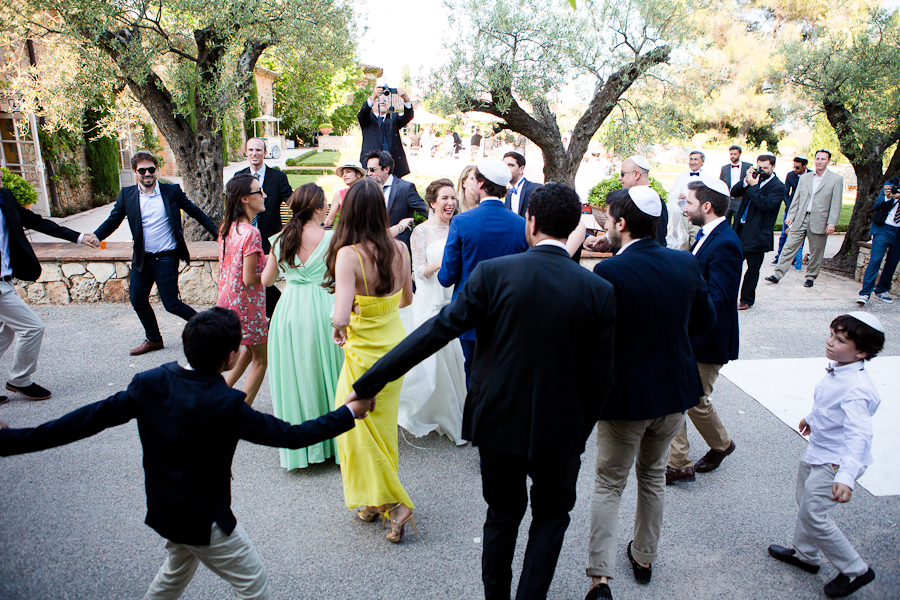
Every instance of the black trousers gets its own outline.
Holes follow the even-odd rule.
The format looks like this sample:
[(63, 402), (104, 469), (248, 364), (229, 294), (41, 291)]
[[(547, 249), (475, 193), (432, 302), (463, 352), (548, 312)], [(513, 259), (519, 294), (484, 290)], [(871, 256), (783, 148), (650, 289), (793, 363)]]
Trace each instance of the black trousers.
[(178, 271), (179, 261), (174, 250), (156, 254), (146, 253), (141, 272), (131, 268), (130, 279), (130, 300), (145, 330), (146, 339), (151, 342), (160, 342), (162, 339), (155, 314), (149, 300), (151, 289), (155, 281), (160, 299), (167, 311), (187, 321), (196, 314), (195, 310), (180, 300), (178, 286)]
[(484, 525), (483, 578), (486, 600), (510, 600), (512, 566), (519, 526), (528, 506), (527, 475), (532, 479), (531, 495), (532, 519), (516, 600), (545, 600), (552, 580), (570, 518), (569, 514), (576, 502), (576, 483), (580, 466), (580, 456), (565, 457), (555, 456), (544, 461), (531, 461), (527, 457), (481, 448), (483, 495), (488, 505), (487, 517)]
[(266, 288), (266, 314), (267, 318), (271, 319), (278, 301), (280, 299), (281, 293), (275, 285)]
[(761, 251), (745, 251), (743, 255), (747, 265), (747, 269), (740, 292), (740, 301), (752, 306), (755, 301), (755, 297), (760, 271), (764, 258), (765, 253)]

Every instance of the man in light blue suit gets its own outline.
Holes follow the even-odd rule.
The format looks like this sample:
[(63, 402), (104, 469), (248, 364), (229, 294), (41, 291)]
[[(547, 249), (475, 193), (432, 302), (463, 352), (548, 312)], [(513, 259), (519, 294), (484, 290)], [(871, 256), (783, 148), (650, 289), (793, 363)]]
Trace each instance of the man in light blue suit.
[[(525, 231), (526, 220), (509, 210), (501, 198), (505, 197), (511, 174), (509, 168), (499, 159), (488, 157), (479, 161), (474, 172), (478, 187), (479, 206), (454, 217), (451, 222), (438, 279), (444, 287), (455, 286), (453, 293), (454, 300), (477, 265), (485, 260), (526, 251), (528, 247)], [(476, 342), (474, 329), (459, 335), (465, 359), (465, 370), (468, 383)]]

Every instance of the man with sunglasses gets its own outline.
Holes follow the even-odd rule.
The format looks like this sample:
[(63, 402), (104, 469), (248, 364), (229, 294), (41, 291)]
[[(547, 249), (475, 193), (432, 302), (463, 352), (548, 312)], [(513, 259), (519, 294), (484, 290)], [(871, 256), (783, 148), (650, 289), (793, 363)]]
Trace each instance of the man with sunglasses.
[(217, 227), (209, 217), (188, 199), (178, 184), (162, 184), (157, 182), (158, 159), (150, 153), (141, 151), (132, 155), (131, 164), (138, 185), (122, 188), (109, 218), (93, 232), (100, 241), (112, 234), (127, 216), (134, 242), (130, 281), (130, 300), (145, 330), (146, 340), (130, 351), (130, 355), (141, 355), (164, 347), (155, 314), (149, 300), (151, 288), (156, 284), (160, 299), (167, 311), (187, 321), (196, 314), (195, 310), (180, 300), (178, 288), (178, 269), (180, 259), (189, 264), (190, 255), (184, 238), (181, 217), (181, 209), (197, 220), (214, 238), (218, 236)]

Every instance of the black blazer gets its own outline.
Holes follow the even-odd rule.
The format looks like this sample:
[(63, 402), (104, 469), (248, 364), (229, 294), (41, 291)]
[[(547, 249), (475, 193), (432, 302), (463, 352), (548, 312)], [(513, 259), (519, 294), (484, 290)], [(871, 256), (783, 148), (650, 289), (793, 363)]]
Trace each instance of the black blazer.
[[(417, 213), (426, 218), (428, 217), (428, 206), (419, 195), (414, 184), (401, 179), (394, 175), (388, 195), (388, 212), (389, 222), (391, 226), (398, 224), (402, 219), (412, 217)], [(411, 229), (406, 229), (395, 238), (401, 241), (409, 247), (410, 243)]]
[(743, 261), (740, 239), (726, 221), (722, 221), (706, 238), (695, 256), (700, 266), (702, 276), (707, 283), (709, 295), (716, 312), (716, 325), (707, 332), (691, 338), (691, 344), (698, 362), (721, 365), (738, 358), (739, 346), (739, 329), (737, 308)]
[[(731, 162), (722, 166), (719, 179), (725, 183), (731, 189)], [(740, 180), (743, 181), (748, 170), (752, 167), (751, 163), (741, 161), (740, 166)], [(729, 209), (732, 212), (737, 212), (740, 203), (738, 199), (732, 198), (730, 202)]]
[[(759, 184), (745, 188), (743, 181), (739, 182), (731, 191), (732, 198), (742, 198), (738, 209), (734, 215), (733, 228), (740, 238), (744, 252), (768, 252), (774, 249), (773, 237), (774, 226), (784, 195), (784, 185), (773, 173), (771, 181), (761, 188)], [(741, 217), (749, 203), (749, 209), (745, 223), (741, 223)]]
[(35, 428), (0, 430), (0, 455), (6, 456), (48, 449), (73, 442), (136, 418), (144, 452), (143, 461), (147, 502), (146, 524), (173, 542), (192, 545), (208, 545), (213, 521), (229, 536), (237, 524), (230, 506), (231, 463), (239, 439), (273, 447), (300, 448), (329, 439), (352, 428), (355, 421), (349, 409), (342, 407), (317, 419), (293, 426), (272, 416), (255, 411), (244, 402), (245, 394), (228, 386), (221, 375), (185, 370), (173, 362), (136, 375), (126, 390), (99, 402), (88, 405)]
[[(138, 186), (134, 185), (122, 189), (107, 220), (98, 227), (94, 233), (101, 241), (113, 233), (119, 226), (126, 216), (134, 239), (132, 263), (132, 268), (141, 272), (145, 255)], [(218, 237), (218, 231), (213, 221), (199, 208), (189, 201), (179, 185), (159, 183), (160, 190), (177, 245), (176, 252), (179, 259), (189, 263), (190, 257), (184, 238), (180, 209), (184, 211), (196, 220), (215, 237)]]
[(552, 246), (537, 246), (523, 253), (480, 262), (457, 297), (436, 316), (419, 327), (357, 380), (353, 387), (361, 397), (373, 397), (384, 387), (468, 329), (476, 330), (476, 346), (463, 417), (463, 437), (477, 446), (535, 459), (562, 454), (579, 456), (603, 406), (612, 380), (613, 353), (604, 350), (612, 346), (616, 310), (611, 286), (573, 262), (565, 250)]
[[(684, 411), (698, 404), (702, 391), (700, 376), (689, 338), (707, 331), (715, 324), (716, 315), (697, 261), (690, 253), (661, 247), (654, 239), (647, 238), (636, 242), (625, 250), (597, 264), (593, 272), (613, 284), (615, 293), (617, 312), (615, 343), (614, 351), (616, 359), (614, 383), (608, 401), (600, 416), (601, 420), (646, 420)], [(599, 352), (602, 346), (596, 345), (594, 351)]]
[(0, 207), (8, 229), (8, 239), (10, 266), (14, 278), (25, 281), (34, 281), (41, 276), (42, 269), (31, 245), (25, 235), (23, 227), (37, 231), (55, 237), (76, 243), (80, 234), (75, 231), (61, 226), (19, 205), (11, 191), (6, 188), (0, 188)]
[[(400, 130), (413, 120), (414, 114), (413, 108), (404, 109), (402, 116), (392, 110), (385, 115), (385, 128), (391, 139), (390, 148), (390, 153), (395, 163), (392, 172), (396, 177), (403, 177), (410, 173), (408, 162), (400, 135)], [(363, 139), (360, 156), (360, 161), (364, 168), (366, 165), (365, 155), (372, 151), (383, 149), (382, 143), (384, 136), (379, 118), (373, 113), (367, 99), (363, 103), (358, 115), (358, 119), (362, 132)]]
[[(270, 247), (269, 238), (282, 231), (281, 205), (288, 202), (293, 192), (286, 175), (282, 172), (272, 168), (267, 165), (262, 187), (266, 195), (264, 212), (258, 215), (257, 225), (262, 237), (262, 244), (264, 253), (268, 254)], [(248, 167), (235, 173), (250, 173), (250, 168)]]
[[(800, 176), (795, 171), (791, 170), (785, 177), (784, 187), (785, 191), (784, 196), (784, 201), (785, 209), (784, 214), (787, 215), (788, 210), (793, 200), (793, 198), (798, 188)], [(807, 169), (803, 174), (810, 171)]]
[[(528, 202), (533, 191), (543, 186), (535, 182), (531, 182), (526, 179), (523, 183), (519, 206), (518, 214), (524, 218), (527, 210)], [(505, 199), (505, 204), (507, 208), (511, 210), (512, 208), (511, 203), (512, 191), (511, 189), (507, 191)]]

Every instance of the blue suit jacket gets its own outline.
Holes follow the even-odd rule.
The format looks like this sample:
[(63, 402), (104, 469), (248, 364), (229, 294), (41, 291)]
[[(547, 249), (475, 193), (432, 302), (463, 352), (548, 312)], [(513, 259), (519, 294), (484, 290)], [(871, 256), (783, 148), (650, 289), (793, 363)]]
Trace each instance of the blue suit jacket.
[[(477, 265), (485, 260), (526, 251), (529, 247), (525, 235), (525, 220), (507, 209), (503, 202), (498, 199), (489, 199), (481, 202), (479, 206), (454, 217), (451, 222), (438, 279), (443, 287), (455, 286), (452, 299), (456, 297)], [(475, 341), (474, 331), (466, 331), (459, 339)]]
[[(522, 190), (520, 196), (518, 215), (524, 217), (526, 213), (529, 199), (532, 192), (543, 185), (523, 179)], [(512, 191), (511, 189), (507, 191), (505, 199), (505, 204), (508, 209), (512, 209), (511, 203)]]
[(715, 323), (716, 315), (697, 261), (690, 253), (661, 247), (654, 239), (648, 238), (636, 242), (625, 250), (597, 264), (593, 272), (612, 283), (616, 299), (616, 316), (614, 381), (610, 395), (600, 414), (600, 420), (648, 420), (683, 411), (698, 404), (703, 389), (689, 337), (709, 331)]
[(737, 307), (742, 271), (742, 263), (743, 259), (740, 239), (726, 221), (722, 221), (706, 238), (695, 256), (699, 263), (702, 275), (707, 283), (709, 295), (716, 312), (716, 325), (706, 333), (691, 338), (691, 344), (698, 362), (721, 365), (738, 358), (739, 346), (739, 331)]

